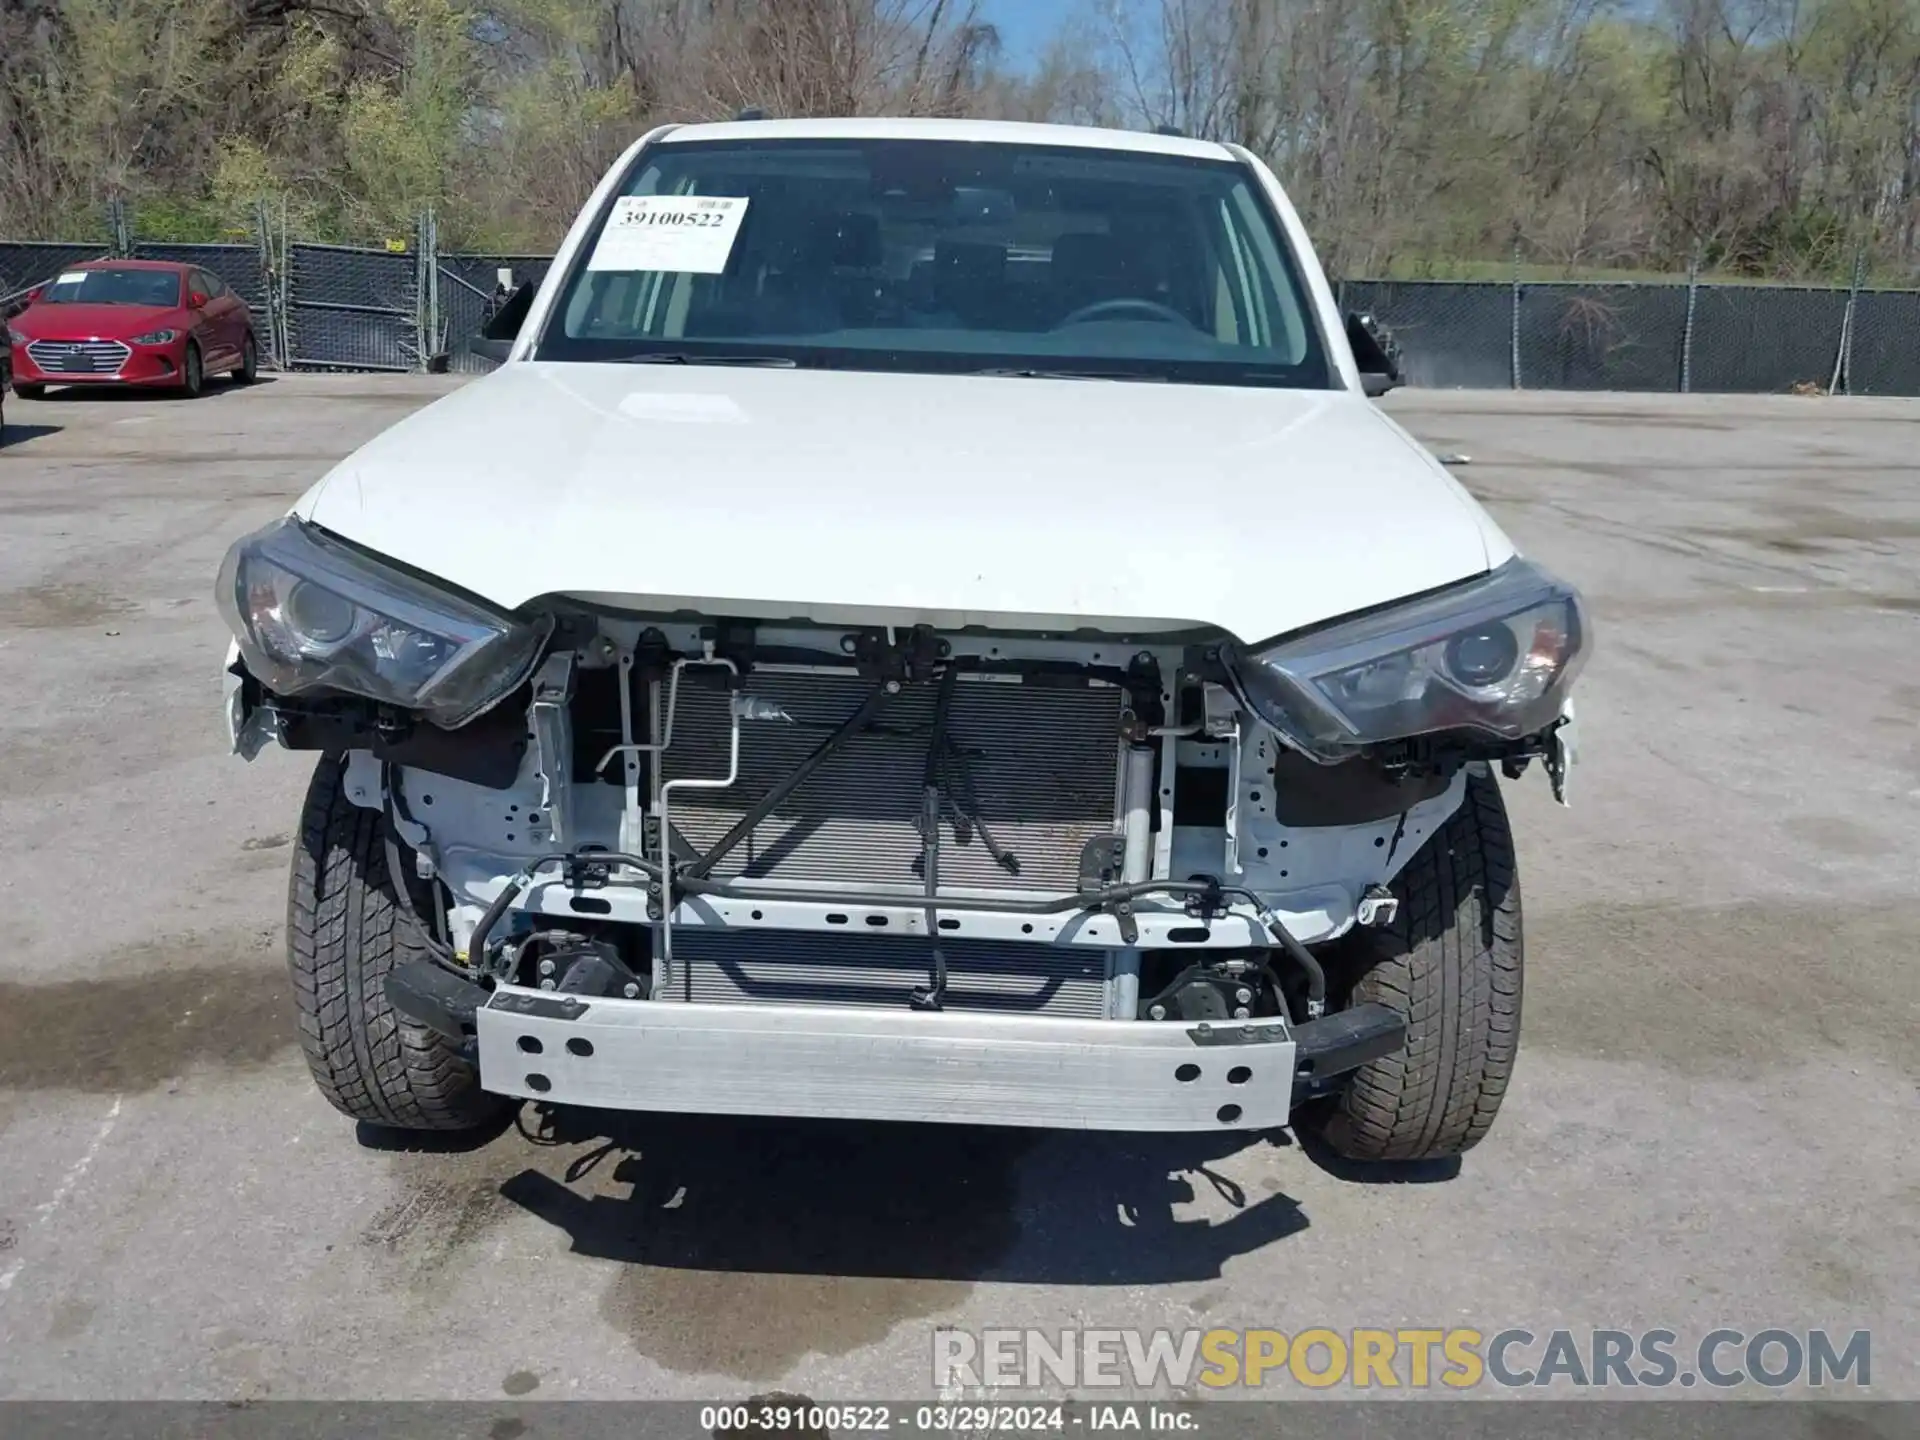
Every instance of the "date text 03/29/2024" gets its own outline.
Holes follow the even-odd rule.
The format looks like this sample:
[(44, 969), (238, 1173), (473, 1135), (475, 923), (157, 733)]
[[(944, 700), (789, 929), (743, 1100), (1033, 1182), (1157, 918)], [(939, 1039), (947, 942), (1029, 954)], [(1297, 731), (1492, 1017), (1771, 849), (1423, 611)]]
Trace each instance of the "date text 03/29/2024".
[(1200, 1416), (1193, 1407), (1151, 1403), (1037, 1404), (1004, 1404), (947, 1402), (906, 1405), (872, 1404), (823, 1404), (797, 1399), (704, 1406), (700, 1414), (700, 1429), (719, 1440), (756, 1435), (819, 1437), (855, 1432), (977, 1435), (984, 1432), (1015, 1433), (1059, 1433), (1073, 1430), (1191, 1432), (1200, 1428)]

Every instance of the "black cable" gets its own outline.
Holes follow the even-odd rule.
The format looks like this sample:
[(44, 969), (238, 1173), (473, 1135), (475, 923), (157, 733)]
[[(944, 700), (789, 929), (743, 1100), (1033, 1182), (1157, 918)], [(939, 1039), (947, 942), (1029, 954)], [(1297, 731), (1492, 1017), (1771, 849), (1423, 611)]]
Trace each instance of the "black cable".
[[(407, 882), (399, 851), (399, 838), (393, 814), (383, 806), (381, 814), (382, 840), (387, 877), (397, 910), (411, 931), (416, 942), (439, 967), (466, 978), (471, 978), (459, 966), (452, 948), (435, 935), (429, 922), (419, 912), (411, 887)], [(391, 783), (390, 766), (382, 764), (382, 789), (389, 798), (396, 793)]]

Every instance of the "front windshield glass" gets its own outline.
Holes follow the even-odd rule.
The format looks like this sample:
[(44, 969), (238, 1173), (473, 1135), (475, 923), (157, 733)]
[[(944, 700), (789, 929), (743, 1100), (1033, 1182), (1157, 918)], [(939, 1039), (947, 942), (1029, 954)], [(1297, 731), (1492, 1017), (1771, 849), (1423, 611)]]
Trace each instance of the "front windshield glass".
[(42, 291), (38, 304), (113, 304), (172, 308), (180, 304), (180, 278), (177, 272), (128, 268), (104, 268), (64, 273)]
[(1327, 388), (1331, 378), (1304, 289), (1283, 236), (1253, 177), (1238, 163), (1114, 150), (943, 141), (758, 139), (657, 144), (644, 153), (576, 258), (534, 355), (541, 360), (773, 363), (893, 371), (1009, 371), (1203, 383)]

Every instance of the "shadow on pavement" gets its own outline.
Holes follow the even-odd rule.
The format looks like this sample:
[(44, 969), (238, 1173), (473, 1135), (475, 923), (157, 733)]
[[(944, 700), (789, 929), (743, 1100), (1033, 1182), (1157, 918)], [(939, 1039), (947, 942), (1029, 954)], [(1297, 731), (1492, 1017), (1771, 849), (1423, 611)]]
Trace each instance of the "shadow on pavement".
[(0, 432), (0, 448), (12, 448), (39, 438), (60, 432), (64, 427), (55, 425), (20, 424), (9, 421)]
[[(1080, 1285), (1157, 1284), (1217, 1277), (1224, 1262), (1306, 1229), (1309, 1220), (1286, 1194), (1249, 1195), (1214, 1164), (1251, 1147), (1291, 1144), (1283, 1134), (1143, 1136), (924, 1125), (625, 1114), (527, 1108), (521, 1132), (537, 1144), (593, 1147), (554, 1176), (529, 1167), (504, 1182), (502, 1196), (567, 1233), (577, 1255), (657, 1268), (717, 1272)], [(1174, 1207), (1196, 1200), (1225, 1219), (1181, 1219)]]

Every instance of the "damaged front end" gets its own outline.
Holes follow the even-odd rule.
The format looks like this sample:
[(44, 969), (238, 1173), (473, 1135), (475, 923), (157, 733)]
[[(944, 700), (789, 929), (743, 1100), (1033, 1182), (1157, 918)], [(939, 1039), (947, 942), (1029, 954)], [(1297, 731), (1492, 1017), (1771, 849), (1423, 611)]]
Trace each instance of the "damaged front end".
[(395, 1008), (469, 1045), (489, 1091), (605, 1107), (1138, 1129), (1253, 1128), (1281, 1123), (1296, 1100), (1404, 1043), (1404, 1022), (1378, 1005), (1331, 1012), (1318, 946), (1393, 916), (1392, 877), (1460, 804), (1468, 766), (1560, 759), (1564, 700), (1583, 647), (1577, 599), (1531, 569), (1467, 596), (1465, 631), (1425, 598), (1398, 629), (1370, 620), (1250, 652), (1218, 632), (1091, 635), (639, 614), (556, 599), (508, 616), (289, 519), (237, 544), (222, 574), (221, 601), (238, 638), (227, 687), (236, 749), (249, 755), (267, 742), (344, 754), (347, 798), (386, 817), (390, 859), (438, 897), (417, 920), (435, 955), (389, 980)]

